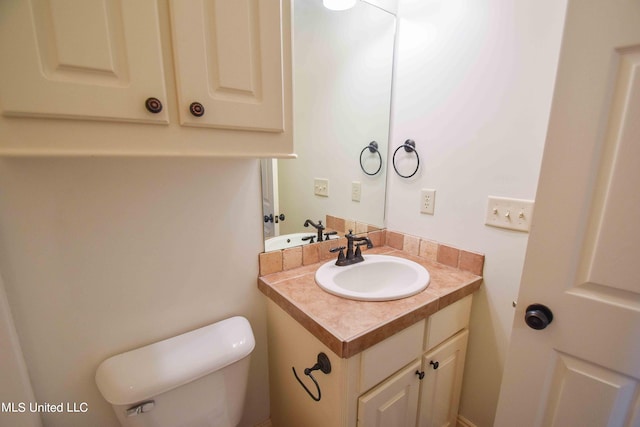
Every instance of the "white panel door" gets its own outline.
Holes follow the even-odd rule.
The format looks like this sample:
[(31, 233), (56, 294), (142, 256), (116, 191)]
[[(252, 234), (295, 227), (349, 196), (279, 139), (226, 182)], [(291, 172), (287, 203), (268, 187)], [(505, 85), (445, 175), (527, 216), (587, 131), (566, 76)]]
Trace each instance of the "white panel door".
[[(495, 425), (499, 427), (525, 426), (589, 426), (640, 426), (640, 406), (638, 381), (640, 373), (640, 4), (637, 0), (570, 0), (548, 133), (536, 203), (536, 215), (532, 227)], [(537, 330), (527, 327), (524, 318), (528, 306), (535, 303), (544, 304), (553, 311), (553, 321), (544, 329)]]
[(165, 87), (156, 0), (123, 1), (119, 0), (1, 0), (0, 5), (0, 50), (2, 57), (0, 65), (0, 101), (3, 113), (10, 116), (25, 116), (154, 122), (168, 123), (166, 108), (157, 113), (148, 112), (146, 105), (147, 98), (155, 98), (166, 104)]
[(464, 330), (423, 357), (423, 369), (425, 373), (421, 386), (418, 427), (452, 427), (456, 426), (465, 359), (468, 337), (468, 330)]
[(415, 361), (366, 394), (359, 398), (358, 409), (358, 427), (414, 427), (416, 423), (420, 381), (416, 373), (420, 367), (420, 361)]
[(277, 159), (260, 159), (261, 168), (262, 198), (263, 216), (273, 215), (274, 220), (270, 221), (264, 220), (263, 231), (263, 236), (265, 240), (280, 235), (279, 226), (279, 222), (275, 222), (275, 217), (279, 215), (280, 211), (279, 205), (278, 182), (278, 163)]
[(282, 132), (284, 127), (282, 26), (282, 0), (172, 0), (170, 4), (180, 117), (182, 125), (274, 132)]

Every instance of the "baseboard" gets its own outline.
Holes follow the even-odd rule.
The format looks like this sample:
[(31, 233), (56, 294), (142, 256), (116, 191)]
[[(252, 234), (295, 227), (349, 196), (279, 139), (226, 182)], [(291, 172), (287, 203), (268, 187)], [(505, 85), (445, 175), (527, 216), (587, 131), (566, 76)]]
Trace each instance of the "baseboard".
[(477, 427), (472, 422), (460, 415), (458, 415), (457, 420), (456, 427)]
[[(456, 427), (476, 427), (475, 424), (474, 424), (465, 418), (459, 415), (458, 414)], [(255, 425), (255, 427), (272, 427), (272, 423), (271, 423), (270, 419)]]

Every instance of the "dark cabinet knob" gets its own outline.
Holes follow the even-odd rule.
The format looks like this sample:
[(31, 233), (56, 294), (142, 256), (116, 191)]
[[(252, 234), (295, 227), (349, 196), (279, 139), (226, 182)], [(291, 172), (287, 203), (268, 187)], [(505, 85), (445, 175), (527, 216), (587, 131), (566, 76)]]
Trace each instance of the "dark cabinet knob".
[(544, 305), (538, 304), (532, 304), (527, 307), (525, 315), (525, 321), (527, 325), (533, 329), (540, 330), (544, 329), (551, 323), (553, 319), (553, 315), (550, 309)]
[(419, 379), (420, 380), (424, 379), (425, 375), (425, 372), (423, 371), (416, 370), (415, 375), (417, 375)]
[(161, 112), (163, 108), (162, 104), (160, 100), (156, 98), (151, 97), (146, 99), (145, 104), (146, 109), (150, 112), (154, 114), (160, 113)]
[(434, 361), (430, 361), (430, 364), (433, 368), (435, 370), (439, 368), (439, 362), (435, 361), (434, 363)]
[(200, 103), (196, 102), (194, 102), (190, 104), (189, 109), (190, 113), (194, 116), (196, 117), (200, 117), (204, 115), (205, 111), (205, 110), (204, 106)]

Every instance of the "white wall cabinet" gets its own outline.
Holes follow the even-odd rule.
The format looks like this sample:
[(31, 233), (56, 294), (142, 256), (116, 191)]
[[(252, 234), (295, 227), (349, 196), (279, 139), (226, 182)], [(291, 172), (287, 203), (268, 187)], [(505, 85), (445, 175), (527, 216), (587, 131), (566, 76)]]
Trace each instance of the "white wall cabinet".
[[(282, 38), (280, 33), (281, 11), (278, 2), (252, 1), (220, 1), (212, 2), (188, 0), (172, 0), (171, 5), (172, 28), (181, 123), (187, 125), (280, 132), (284, 131), (283, 108)], [(205, 114), (200, 117), (192, 115), (189, 107), (192, 102), (199, 102), (205, 107)]]
[[(472, 296), (469, 295), (444, 309), (348, 359), (342, 359), (337, 356), (272, 301), (268, 303), (269, 360), (270, 371), (271, 417), (274, 427), (310, 426), (363, 427), (410, 427), (455, 426), (463, 373)], [(332, 372), (327, 375), (319, 373), (315, 376), (322, 390), (322, 399), (318, 403), (312, 400), (293, 377), (291, 368), (295, 367), (299, 373), (313, 365), (319, 352), (327, 353), (332, 364)], [(431, 362), (438, 362), (437, 370)], [(308, 387), (313, 389), (313, 384), (309, 381)]]
[(4, 115), (88, 119), (169, 123), (166, 109), (158, 114), (150, 114), (145, 108), (145, 100), (152, 96), (166, 103), (166, 98), (157, 8), (155, 2), (115, 2), (87, 1), (67, 2), (58, 0), (40, 1), (3, 1), (0, 10), (3, 19), (0, 23), (0, 34), (3, 60), (0, 69), (0, 97)]
[(0, 142), (0, 154), (157, 154), (265, 156), (286, 157), (293, 154), (291, 100), (291, 0), (143, 0), (132, 2), (112, 0), (7, 0), (0, 3), (0, 50), (3, 60), (0, 66), (0, 129), (5, 137)]

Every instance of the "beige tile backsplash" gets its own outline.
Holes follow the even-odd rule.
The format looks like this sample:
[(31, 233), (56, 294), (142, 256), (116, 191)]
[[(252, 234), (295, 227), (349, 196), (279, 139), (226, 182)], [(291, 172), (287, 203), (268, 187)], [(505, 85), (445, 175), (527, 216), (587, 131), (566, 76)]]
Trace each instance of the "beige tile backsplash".
[[(360, 229), (368, 230), (367, 235), (371, 240), (374, 247), (387, 246), (406, 252), (411, 255), (422, 257), (443, 264), (481, 276), (483, 271), (485, 255), (464, 250), (418, 237), (392, 231), (367, 228), (365, 224)], [(340, 246), (346, 246), (346, 238), (342, 238), (313, 244), (260, 254), (259, 259), (260, 272), (261, 276), (292, 269), (336, 258), (336, 254), (329, 252), (329, 249)], [(333, 217), (327, 216), (327, 228), (341, 231), (343, 226), (349, 226), (350, 222)]]

